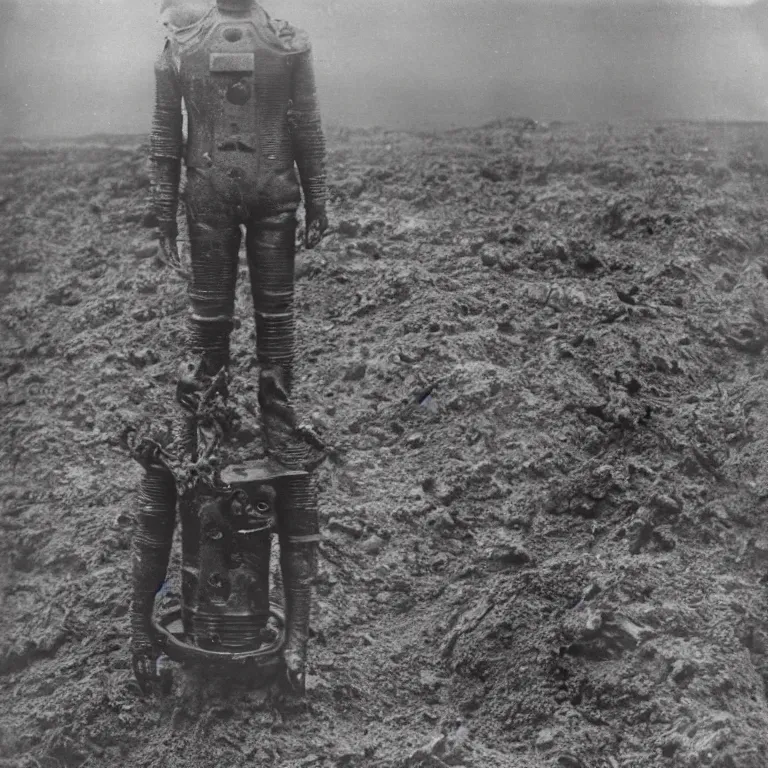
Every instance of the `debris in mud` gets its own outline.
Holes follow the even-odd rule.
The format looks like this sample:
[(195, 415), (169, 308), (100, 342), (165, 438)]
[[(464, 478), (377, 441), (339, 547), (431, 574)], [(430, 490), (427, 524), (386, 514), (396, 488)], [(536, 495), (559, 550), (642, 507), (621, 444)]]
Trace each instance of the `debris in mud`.
[(742, 339), (728, 334), (726, 338), (729, 344), (736, 349), (751, 355), (760, 355), (768, 342), (768, 333), (761, 333), (755, 336), (750, 329), (742, 329)]
[(447, 534), (453, 531), (456, 527), (456, 522), (450, 514), (445, 510), (433, 510), (426, 516), (426, 525), (440, 533)]
[(352, 238), (358, 237), (360, 233), (360, 227), (358, 223), (350, 220), (343, 219), (337, 223), (337, 230), (342, 236)]
[(538, 733), (535, 740), (535, 746), (538, 751), (549, 751), (555, 746), (557, 739), (556, 732), (552, 729), (544, 729)]
[(466, 764), (465, 761), (468, 756), (469, 740), (469, 730), (463, 724), (458, 724), (455, 728), (434, 738), (426, 745), (417, 749), (408, 756), (404, 763), (404, 768), (443, 768), (443, 766), (461, 766)]
[(405, 443), (408, 448), (416, 449), (420, 448), (424, 445), (425, 439), (423, 433), (416, 432), (412, 434), (407, 437)]
[(149, 347), (138, 351), (132, 350), (127, 354), (127, 361), (139, 368), (143, 368), (157, 363), (160, 359), (157, 353)]
[(673, 516), (680, 514), (682, 510), (682, 503), (677, 499), (661, 493), (656, 493), (651, 500), (651, 503), (655, 510), (662, 515)]
[(488, 556), (489, 565), (495, 569), (504, 569), (510, 567), (526, 565), (532, 562), (532, 557), (526, 549), (518, 544), (505, 544), (494, 547), (491, 551)]
[(590, 658), (595, 660), (611, 658), (628, 650), (633, 650), (643, 641), (653, 636), (653, 632), (650, 628), (639, 625), (626, 616), (612, 611), (603, 611), (588, 607), (568, 615), (564, 621), (561, 630), (565, 639), (570, 642), (561, 651), (573, 656)]
[(361, 548), (364, 553), (371, 555), (375, 555), (379, 554), (385, 542), (378, 536), (374, 534), (361, 543)]
[(364, 362), (359, 362), (351, 365), (346, 371), (343, 377), (344, 381), (357, 382), (361, 380), (365, 377), (367, 370), (367, 364)]
[(149, 243), (135, 242), (133, 249), (133, 254), (137, 260), (153, 259), (159, 255), (159, 247), (157, 243)]
[(73, 307), (81, 303), (83, 299), (81, 293), (78, 288), (72, 285), (65, 285), (46, 295), (46, 300), (51, 304), (56, 306)]

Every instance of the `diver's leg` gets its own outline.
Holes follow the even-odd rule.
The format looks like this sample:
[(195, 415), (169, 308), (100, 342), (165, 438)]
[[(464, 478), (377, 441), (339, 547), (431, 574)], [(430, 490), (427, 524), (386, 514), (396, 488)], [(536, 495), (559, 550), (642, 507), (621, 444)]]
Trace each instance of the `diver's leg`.
[(235, 212), (215, 199), (208, 184), (196, 180), (193, 174), (188, 183), (185, 198), (190, 242), (192, 275), (189, 288), (191, 311), (189, 319), (189, 349), (202, 362), (203, 374), (210, 376), (229, 365), (229, 343), (233, 322), (235, 292), (238, 268), (238, 255), (241, 239), (241, 231)]
[(292, 386), (295, 345), (294, 294), (294, 273), (296, 218), (293, 211), (254, 221), (248, 227), (246, 242), (252, 294), (254, 303), (257, 337), (257, 356), (262, 369), (269, 369), (278, 379), (289, 394)]

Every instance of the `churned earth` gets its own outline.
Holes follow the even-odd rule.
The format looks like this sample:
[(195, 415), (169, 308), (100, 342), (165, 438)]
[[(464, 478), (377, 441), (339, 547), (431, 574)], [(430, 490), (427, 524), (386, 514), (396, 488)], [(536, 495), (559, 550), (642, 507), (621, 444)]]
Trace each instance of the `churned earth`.
[[(768, 577), (768, 363), (768, 126), (672, 124), (592, 127), (512, 120), (444, 133), (329, 130), (332, 231), (319, 249), (300, 255), (297, 267), (301, 370), (296, 401), (334, 450), (320, 471), (323, 532), (306, 706), (286, 706), (270, 696), (177, 675), (167, 697), (143, 698), (132, 679), (129, 658), (130, 527), (141, 471), (119, 444), (123, 427), (172, 419), (174, 372), (184, 353), (185, 281), (159, 261), (148, 206), (147, 146), (140, 137), (97, 137), (63, 143), (3, 143), (0, 154), (0, 406), (2, 595), (0, 649), (0, 764), (3, 768), (276, 766), (530, 768), (764, 768), (768, 763), (768, 608), (765, 599)], [(257, 379), (248, 280), (241, 279), (233, 347), (238, 386), (247, 391)]]

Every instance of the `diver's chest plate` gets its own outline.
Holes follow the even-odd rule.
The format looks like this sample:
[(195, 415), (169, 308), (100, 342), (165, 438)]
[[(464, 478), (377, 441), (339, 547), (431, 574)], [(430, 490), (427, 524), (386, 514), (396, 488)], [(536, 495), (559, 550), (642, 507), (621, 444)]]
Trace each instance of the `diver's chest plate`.
[(203, 152), (218, 165), (230, 169), (232, 178), (243, 163), (251, 175), (260, 166), (260, 157), (275, 154), (272, 146), (283, 128), (291, 94), (292, 64), (294, 56), (282, 47), (266, 27), (253, 18), (235, 19), (219, 18), (198, 38), (179, 51), (179, 67), (190, 117), (201, 134)]

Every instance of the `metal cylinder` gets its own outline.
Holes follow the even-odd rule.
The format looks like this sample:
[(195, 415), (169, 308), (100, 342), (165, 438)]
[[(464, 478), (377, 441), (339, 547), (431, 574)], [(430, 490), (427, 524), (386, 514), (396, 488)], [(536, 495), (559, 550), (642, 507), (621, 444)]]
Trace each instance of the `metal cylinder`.
[(269, 615), (268, 611), (260, 616), (251, 615), (237, 616), (231, 614), (223, 615), (197, 609), (191, 613), (192, 629), (198, 647), (208, 650), (239, 652), (258, 649), (264, 639), (264, 631)]
[(264, 640), (264, 631), (270, 614), (269, 591), (269, 573), (272, 525), (271, 518), (263, 515), (240, 498), (214, 495), (202, 499), (196, 516), (197, 552), (194, 565), (191, 558), (187, 560), (190, 588), (186, 596), (185, 613), (189, 630), (197, 646), (205, 650), (235, 652), (257, 649)]

